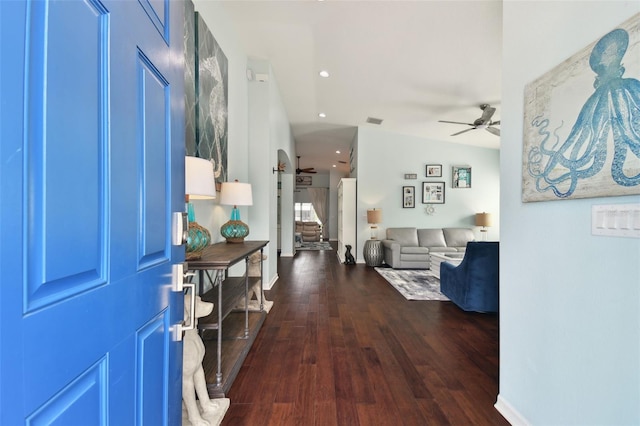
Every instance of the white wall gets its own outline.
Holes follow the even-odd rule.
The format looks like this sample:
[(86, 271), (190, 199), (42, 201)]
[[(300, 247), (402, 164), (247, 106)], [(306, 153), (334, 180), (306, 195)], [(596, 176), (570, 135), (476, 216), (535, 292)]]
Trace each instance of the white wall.
[(348, 176), (343, 173), (333, 169), (330, 173), (329, 182), (329, 220), (328, 218), (329, 227), (328, 231), (330, 240), (337, 241), (338, 236), (337, 227), (338, 218), (337, 195), (337, 187), (341, 179)]
[[(237, 179), (242, 182), (248, 182), (248, 105), (247, 101), (248, 89), (246, 74), (247, 59), (229, 19), (226, 15), (224, 10), (218, 3), (201, 0), (194, 0), (195, 10), (200, 13), (203, 19), (227, 58), (228, 62), (228, 95), (228, 156), (227, 161), (229, 179)], [(213, 242), (225, 241), (220, 234), (220, 227), (230, 219), (231, 207), (219, 205), (219, 192), (217, 200), (193, 200), (197, 222), (211, 232)], [(243, 221), (251, 226), (251, 218), (247, 207), (239, 207)], [(244, 271), (244, 267), (236, 267), (232, 268), (232, 274)]]
[[(270, 240), (266, 250), (268, 258), (264, 266), (265, 288), (269, 288), (277, 278), (277, 175), (271, 172), (278, 162), (278, 150), (282, 149), (290, 158), (295, 158), (295, 147), (288, 120), (279, 92), (276, 80), (268, 63), (247, 58), (229, 18), (220, 2), (194, 0), (195, 9), (199, 12), (227, 58), (229, 66), (228, 115), (229, 130), (228, 143), (228, 178), (251, 183), (253, 192), (253, 207), (240, 207), (242, 220), (250, 226), (249, 240)], [(219, 205), (219, 200), (194, 202), (197, 221), (211, 231), (214, 242), (223, 240), (218, 229), (229, 219), (231, 207)], [(284, 195), (288, 205), (283, 207), (292, 209), (292, 178), (290, 174), (282, 177), (284, 181), (283, 188), (290, 193)], [(268, 82), (247, 81), (247, 68), (252, 68), (254, 72), (268, 74)], [(288, 247), (293, 247), (293, 225), (286, 228), (291, 240)], [(244, 268), (234, 267), (231, 272), (232, 276), (242, 272)]]
[[(362, 250), (365, 241), (371, 237), (370, 228), (366, 220), (366, 210), (373, 208), (382, 209), (383, 223), (378, 226), (378, 238), (382, 239), (386, 234), (386, 228), (412, 226), (420, 228), (460, 227), (473, 227), (476, 231), (476, 238), (480, 240), (479, 228), (475, 227), (475, 212), (489, 212), (494, 216), (495, 226), (489, 228), (488, 240), (500, 240), (499, 214), (499, 151), (467, 145), (446, 143), (391, 133), (371, 127), (359, 127), (358, 132), (357, 161), (357, 218), (358, 248), (353, 251), (359, 261), (363, 261)], [(445, 181), (445, 204), (434, 204), (435, 214), (429, 215), (424, 211), (428, 204), (422, 204), (422, 182)], [(468, 165), (472, 167), (472, 187), (452, 189), (451, 184), (451, 169), (452, 165)], [(402, 208), (402, 186), (415, 186), (416, 200), (415, 208)], [(442, 178), (425, 178), (426, 164), (441, 164), (443, 169)], [(414, 173), (418, 175), (417, 180), (404, 180), (405, 173)]]
[[(497, 406), (513, 424), (554, 425), (627, 425), (640, 423), (640, 239), (591, 236), (591, 206), (596, 204), (639, 203), (639, 196), (527, 203), (521, 203), (521, 180), (524, 86), (611, 30), (640, 10), (640, 1), (572, 1), (505, 1), (503, 9), (503, 54), (501, 166), (500, 381), (500, 394)], [(640, 78), (640, 72), (635, 69), (633, 77)], [(586, 98), (591, 93), (577, 94)]]
[[(252, 215), (252, 224), (256, 229), (253, 239), (267, 239), (272, 242), (268, 247), (268, 255), (265, 288), (271, 288), (277, 277), (277, 245), (278, 233), (277, 218), (278, 196), (278, 174), (272, 172), (279, 162), (278, 151), (282, 152), (290, 159), (295, 157), (295, 146), (287, 115), (281, 98), (276, 78), (268, 62), (251, 58), (248, 62), (253, 73), (268, 74), (268, 81), (263, 82), (254, 80), (249, 83), (249, 161), (250, 177), (254, 192), (254, 204), (251, 209)], [(281, 198), (283, 218), (292, 218), (288, 213), (293, 211), (292, 175), (288, 173), (280, 176), (282, 181)], [(293, 222), (287, 222), (281, 229), (281, 244), (284, 255), (291, 255), (293, 250)], [(287, 170), (292, 170), (291, 166), (287, 164)]]

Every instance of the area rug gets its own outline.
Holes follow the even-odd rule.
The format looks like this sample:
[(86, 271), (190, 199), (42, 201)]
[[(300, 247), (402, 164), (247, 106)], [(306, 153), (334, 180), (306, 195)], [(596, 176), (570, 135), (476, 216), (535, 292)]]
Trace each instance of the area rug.
[(388, 268), (377, 267), (374, 269), (408, 300), (433, 300), (448, 301), (449, 299), (440, 292), (440, 281), (427, 270), (399, 270)]
[(323, 241), (319, 242), (302, 242), (300, 246), (295, 248), (298, 250), (331, 250), (333, 249), (328, 241)]

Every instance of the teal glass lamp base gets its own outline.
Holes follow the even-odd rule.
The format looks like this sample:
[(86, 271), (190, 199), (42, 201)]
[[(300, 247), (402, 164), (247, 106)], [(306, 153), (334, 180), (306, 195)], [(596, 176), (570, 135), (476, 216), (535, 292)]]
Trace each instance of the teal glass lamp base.
[(191, 260), (200, 259), (204, 250), (211, 242), (211, 236), (209, 231), (196, 222), (189, 222), (188, 235), (186, 246), (186, 260)]
[(186, 260), (191, 260), (200, 259), (204, 250), (211, 242), (211, 237), (210, 232), (195, 221), (195, 215), (192, 203), (188, 203), (187, 207), (189, 224), (188, 227), (188, 234), (186, 246), (186, 254), (185, 256)]
[(249, 233), (249, 229), (248, 225), (241, 221), (237, 220), (230, 220), (222, 226), (220, 231), (222, 236), (226, 239), (227, 243), (242, 243)]
[(249, 232), (249, 226), (240, 220), (240, 213), (237, 207), (238, 206), (234, 206), (231, 213), (231, 217), (229, 221), (222, 226), (220, 230), (222, 236), (226, 239), (227, 243), (240, 243), (244, 242), (244, 238), (248, 236)]

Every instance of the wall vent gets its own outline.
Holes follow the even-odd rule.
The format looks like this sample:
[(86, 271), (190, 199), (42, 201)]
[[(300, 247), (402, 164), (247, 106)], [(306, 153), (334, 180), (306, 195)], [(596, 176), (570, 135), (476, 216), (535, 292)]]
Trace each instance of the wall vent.
[(380, 125), (383, 121), (383, 119), (376, 118), (372, 117), (368, 117), (366, 120), (366, 122), (371, 124)]

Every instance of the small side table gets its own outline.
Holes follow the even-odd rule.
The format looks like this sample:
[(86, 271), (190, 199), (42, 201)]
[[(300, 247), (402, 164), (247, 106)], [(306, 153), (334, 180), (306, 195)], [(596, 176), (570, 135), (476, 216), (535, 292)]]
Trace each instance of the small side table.
[(365, 260), (366, 265), (374, 267), (377, 266), (382, 266), (384, 258), (384, 254), (383, 245), (381, 240), (367, 240), (364, 245), (363, 252), (363, 256)]

